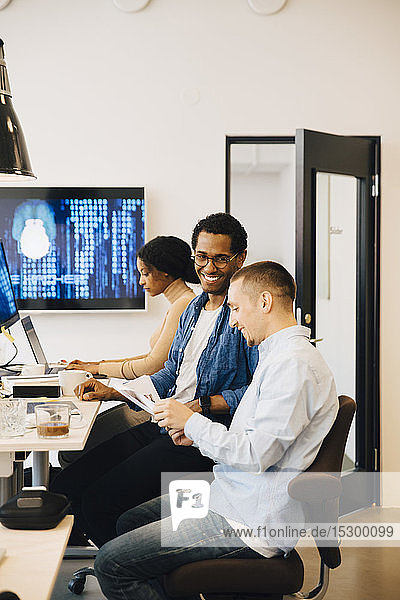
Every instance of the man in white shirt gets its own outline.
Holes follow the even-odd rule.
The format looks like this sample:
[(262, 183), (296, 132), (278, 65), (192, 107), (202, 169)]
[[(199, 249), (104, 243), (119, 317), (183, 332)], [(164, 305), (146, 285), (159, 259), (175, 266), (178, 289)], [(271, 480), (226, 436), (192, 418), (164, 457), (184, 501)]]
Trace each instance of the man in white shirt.
[[(291, 537), (279, 540), (272, 539), (268, 532), (279, 523), (302, 523), (301, 505), (291, 503), (287, 491), (288, 482), (300, 471), (307, 469), (313, 461), (336, 416), (338, 404), (333, 376), (317, 349), (309, 341), (309, 330), (296, 324), (293, 313), (295, 283), (285, 267), (271, 261), (254, 264), (240, 270), (232, 277), (228, 295), (231, 327), (240, 330), (250, 347), (259, 344), (260, 357), (253, 379), (236, 411), (229, 427), (212, 421), (173, 399), (159, 400), (155, 413), (159, 425), (168, 428), (171, 437), (177, 445), (194, 445), (204, 455), (216, 461), (208, 515), (202, 519), (188, 519), (180, 523), (177, 531), (173, 531), (171, 516), (159, 521), (161, 499), (154, 499), (126, 512), (117, 522), (119, 537), (103, 546), (96, 559), (95, 568), (102, 590), (109, 600), (131, 597), (140, 600), (158, 600), (167, 598), (160, 582), (164, 574), (183, 564), (204, 559), (216, 558), (272, 556), (290, 550), (297, 541)], [(225, 533), (241, 527), (243, 533), (234, 539)], [(254, 532), (266, 532), (260, 543)], [(162, 526), (163, 546), (159, 543)], [(250, 537), (242, 529), (253, 532)]]

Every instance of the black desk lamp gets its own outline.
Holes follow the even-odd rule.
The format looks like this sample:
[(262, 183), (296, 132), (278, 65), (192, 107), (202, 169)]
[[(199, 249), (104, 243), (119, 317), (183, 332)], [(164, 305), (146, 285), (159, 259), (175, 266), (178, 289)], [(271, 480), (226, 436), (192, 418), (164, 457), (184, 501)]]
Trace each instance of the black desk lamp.
[(0, 38), (0, 180), (5, 182), (14, 181), (28, 177), (35, 177), (32, 170), (23, 132), (19, 121), (12, 104), (10, 87), (8, 77), (6, 64), (4, 58), (4, 43)]

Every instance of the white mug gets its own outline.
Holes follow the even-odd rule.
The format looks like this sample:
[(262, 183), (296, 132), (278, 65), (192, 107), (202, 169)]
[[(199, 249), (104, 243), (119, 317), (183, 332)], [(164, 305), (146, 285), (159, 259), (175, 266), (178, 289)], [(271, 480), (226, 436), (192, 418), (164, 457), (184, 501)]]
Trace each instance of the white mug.
[(24, 376), (39, 376), (44, 374), (45, 372), (45, 365), (43, 364), (26, 364), (22, 366), (21, 375)]
[(88, 379), (92, 377), (92, 374), (86, 371), (82, 370), (63, 370), (58, 373), (59, 382), (63, 396), (73, 396), (75, 387), (83, 383)]

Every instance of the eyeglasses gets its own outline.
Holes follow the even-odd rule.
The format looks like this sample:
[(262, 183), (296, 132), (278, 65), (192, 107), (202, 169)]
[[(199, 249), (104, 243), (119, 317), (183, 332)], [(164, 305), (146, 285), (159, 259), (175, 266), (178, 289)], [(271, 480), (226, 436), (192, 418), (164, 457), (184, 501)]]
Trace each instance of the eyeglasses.
[(209, 257), (205, 255), (197, 254), (191, 256), (192, 260), (194, 260), (195, 264), (200, 267), (205, 267), (211, 261), (215, 268), (220, 269), (225, 269), (230, 262), (240, 254), (237, 253), (231, 257), (224, 256), (218, 257)]

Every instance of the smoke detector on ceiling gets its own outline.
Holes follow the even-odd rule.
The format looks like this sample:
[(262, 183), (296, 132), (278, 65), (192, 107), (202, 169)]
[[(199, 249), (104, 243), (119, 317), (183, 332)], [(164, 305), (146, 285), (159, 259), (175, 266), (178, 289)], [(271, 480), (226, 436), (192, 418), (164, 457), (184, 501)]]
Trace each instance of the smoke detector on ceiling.
[(127, 12), (137, 12), (145, 8), (150, 2), (150, 0), (113, 0), (113, 4), (122, 11)]
[(247, 0), (249, 5), (252, 10), (258, 14), (263, 15), (270, 15), (275, 14), (284, 8), (288, 0)]

